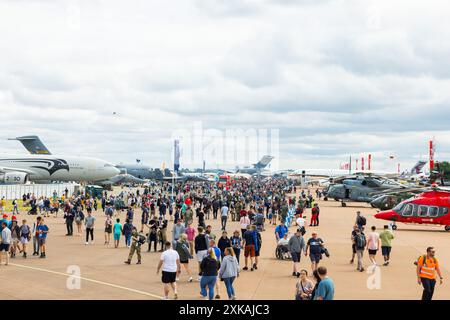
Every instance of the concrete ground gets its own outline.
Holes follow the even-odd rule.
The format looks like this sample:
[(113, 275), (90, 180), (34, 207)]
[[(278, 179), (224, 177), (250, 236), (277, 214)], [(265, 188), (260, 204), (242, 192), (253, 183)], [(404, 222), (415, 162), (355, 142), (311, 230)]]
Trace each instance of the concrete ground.
[[(29, 259), (18, 257), (11, 260), (8, 266), (0, 265), (1, 299), (160, 299), (162, 295), (162, 285), (156, 271), (160, 253), (143, 253), (143, 265), (124, 265), (128, 253), (122, 236), (120, 248), (116, 249), (112, 245), (104, 246), (104, 214), (100, 211), (95, 213), (97, 219), (95, 232), (96, 244), (85, 246), (84, 237), (66, 237), (64, 221), (61, 216), (57, 218), (47, 218), (46, 222), (50, 228), (47, 247), (47, 259), (32, 257), (29, 249)], [(391, 299), (418, 299), (421, 295), (421, 288), (416, 281), (414, 261), (424, 252), (427, 246), (435, 246), (445, 281), (442, 286), (437, 285), (434, 299), (450, 299), (449, 275), (450, 249), (449, 234), (440, 227), (399, 225), (399, 229), (395, 233), (390, 267), (380, 267), (375, 274), (360, 273), (355, 270), (357, 266), (349, 264), (351, 253), (350, 235), (355, 218), (355, 212), (360, 209), (367, 218), (368, 227), (375, 225), (380, 231), (385, 223), (374, 219), (375, 210), (364, 205), (352, 204), (343, 209), (336, 201), (321, 202), (320, 227), (307, 228), (306, 239), (314, 229), (324, 241), (331, 254), (330, 258), (324, 257), (322, 264), (328, 268), (330, 277), (334, 280), (336, 289), (335, 298), (356, 300)], [(297, 279), (292, 276), (292, 263), (288, 261), (280, 261), (275, 258), (274, 226), (266, 224), (266, 231), (262, 233), (263, 243), (258, 271), (243, 271), (235, 283), (237, 299), (293, 299)], [(186, 274), (182, 273), (178, 290), (180, 299), (199, 299), (199, 282), (188, 283)], [(81, 288), (69, 290), (67, 284), (72, 284), (69, 274), (78, 267), (81, 273)], [(220, 221), (210, 219), (215, 234), (220, 236)], [(310, 270), (309, 258), (302, 257), (301, 267)], [(228, 231), (239, 229), (238, 222), (229, 222)], [(226, 288), (222, 285), (220, 293), (222, 299), (226, 299)], [(197, 270), (196, 261), (191, 261), (190, 265), (195, 275)], [(140, 221), (140, 209), (135, 214), (136, 220)], [(27, 216), (28, 221), (33, 221), (35, 217)], [(305, 213), (310, 218), (310, 209)], [(382, 257), (378, 255), (378, 261), (382, 262)], [(368, 256), (364, 262), (368, 266)], [(125, 214), (121, 214), (122, 222)], [(169, 230), (173, 229), (170, 223)], [(296, 229), (291, 227), (292, 232)]]

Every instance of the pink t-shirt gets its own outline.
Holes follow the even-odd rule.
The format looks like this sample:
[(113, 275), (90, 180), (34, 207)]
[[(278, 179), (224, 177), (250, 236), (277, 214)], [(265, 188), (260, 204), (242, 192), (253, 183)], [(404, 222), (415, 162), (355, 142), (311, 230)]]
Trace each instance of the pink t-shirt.
[(188, 241), (193, 241), (195, 236), (195, 229), (191, 227), (189, 227), (185, 230), (186, 236), (187, 234)]
[(379, 234), (375, 232), (371, 232), (368, 236), (368, 249), (373, 250), (378, 250), (379, 238)]

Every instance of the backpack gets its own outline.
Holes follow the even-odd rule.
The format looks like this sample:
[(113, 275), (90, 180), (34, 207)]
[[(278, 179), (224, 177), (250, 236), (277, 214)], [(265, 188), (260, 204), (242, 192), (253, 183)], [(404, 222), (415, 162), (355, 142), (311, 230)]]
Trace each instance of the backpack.
[(358, 223), (363, 226), (367, 225), (366, 224), (366, 218), (362, 216), (360, 216), (358, 220)]
[[(426, 265), (426, 255), (424, 255), (420, 256), (416, 261), (415, 260), (413, 264), (417, 266), (419, 263), (420, 258), (423, 258), (423, 265), (427, 266)], [(435, 259), (437, 258), (433, 258), (433, 259), (436, 265), (437, 260)]]
[(355, 236), (355, 243), (357, 248), (365, 248), (366, 244), (367, 244), (365, 235), (363, 234), (359, 234)]

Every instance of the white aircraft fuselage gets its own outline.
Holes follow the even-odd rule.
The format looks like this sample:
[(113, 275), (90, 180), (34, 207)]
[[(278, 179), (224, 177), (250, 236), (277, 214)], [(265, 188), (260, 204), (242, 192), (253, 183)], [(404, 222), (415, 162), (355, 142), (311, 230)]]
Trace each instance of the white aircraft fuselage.
[(0, 171), (12, 174), (15, 172), (26, 173), (30, 181), (46, 181), (50, 180), (55, 181), (96, 181), (109, 179), (121, 173), (113, 164), (102, 160), (88, 157), (55, 155), (0, 155)]

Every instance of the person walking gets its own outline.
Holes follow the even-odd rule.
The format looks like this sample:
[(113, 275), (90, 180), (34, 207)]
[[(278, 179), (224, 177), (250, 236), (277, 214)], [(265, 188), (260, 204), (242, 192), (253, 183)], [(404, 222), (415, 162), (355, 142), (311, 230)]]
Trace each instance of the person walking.
[(201, 294), (205, 299), (208, 295), (210, 301), (214, 299), (214, 291), (217, 280), (219, 265), (218, 259), (213, 248), (209, 248), (205, 257), (202, 261), (200, 265), (201, 278), (200, 282)]
[(238, 276), (239, 272), (239, 265), (238, 261), (235, 256), (232, 247), (225, 248), (225, 255), (222, 260), (219, 272), (219, 277), (225, 284), (227, 292), (228, 297), (231, 301), (236, 299), (235, 289), (234, 291), (233, 283)]
[(221, 254), (221, 258), (222, 260), (225, 256), (225, 249), (232, 246), (231, 240), (228, 238), (227, 233), (228, 232), (224, 231), (222, 233), (221, 239), (220, 237), (217, 245), (220, 250)]
[(359, 230), (359, 227), (355, 224), (352, 231), (350, 239), (352, 244), (352, 257), (350, 261), (350, 264), (353, 264), (354, 262), (355, 257), (357, 253), (356, 248), (355, 237), (357, 233), (357, 230)]
[(39, 242), (39, 238), (38, 227), (42, 218), (39, 216), (38, 216), (33, 224), (33, 231), (32, 229), (33, 235), (33, 256), (38, 255), (39, 255), (40, 251)]
[(311, 267), (312, 271), (316, 270), (317, 269), (321, 259), (322, 259), (322, 248), (324, 244), (323, 239), (319, 238), (316, 232), (312, 232), (312, 237), (308, 240), (305, 251), (305, 256), (307, 256), (309, 251), (311, 263)]
[(359, 229), (363, 231), (364, 228), (367, 222), (365, 217), (362, 215), (360, 211), (357, 211), (357, 215), (355, 224), (357, 225)]
[(177, 251), (173, 250), (172, 245), (170, 241), (165, 241), (165, 251), (162, 252), (156, 273), (158, 274), (162, 268), (162, 276), (161, 280), (163, 284), (164, 290), (164, 296), (163, 300), (169, 300), (169, 291), (171, 287), (174, 294), (174, 299), (178, 299), (177, 287), (176, 283), (176, 279), (181, 270), (180, 259), (179, 255)]
[(40, 258), (46, 258), (46, 241), (49, 230), (48, 226), (45, 224), (44, 223), (44, 219), (42, 218), (39, 223), (38, 227), (37, 228), (38, 238), (38, 242), (41, 254), (40, 253)]
[(240, 219), (240, 225), (242, 236), (243, 238), (245, 233), (246, 232), (248, 227), (250, 224), (250, 220), (246, 212), (244, 211)]
[(114, 244), (115, 248), (118, 248), (121, 234), (123, 233), (122, 225), (120, 222), (120, 218), (118, 218), (117, 217), (116, 222), (114, 225)]
[(190, 269), (189, 268), (189, 260), (194, 258), (191, 256), (190, 251), (190, 245), (187, 239), (187, 235), (184, 233), (182, 233), (179, 238), (175, 243), (175, 249), (179, 255), (180, 259), (180, 263), (184, 268), (189, 276), (188, 281), (188, 282), (192, 282), (193, 280), (192, 273)]
[(20, 241), (22, 245), (23, 258), (27, 258), (27, 245), (31, 238), (31, 232), (30, 228), (27, 224), (27, 222), (24, 218), (24, 220), (22, 220), (22, 224), (20, 228)]
[(236, 258), (239, 264), (240, 262), (240, 255), (242, 247), (242, 239), (238, 230), (235, 230), (232, 237), (230, 238), (231, 244), (232, 247)]
[(243, 269), (244, 271), (248, 270), (248, 260), (250, 256), (251, 271), (255, 270), (254, 269), (255, 261), (255, 249), (256, 243), (253, 231), (257, 229), (252, 225), (251, 228), (249, 225), (247, 230), (244, 234), (243, 240), (244, 248), (245, 265)]
[(432, 300), (434, 293), (436, 282), (436, 273), (440, 279), (440, 283), (442, 286), (443, 279), (438, 260), (435, 256), (436, 252), (433, 247), (428, 247), (425, 255), (420, 256), (416, 263), (418, 268), (416, 270), (417, 274), (418, 284), (423, 286), (422, 300)]
[(76, 213), (69, 205), (67, 208), (67, 210), (65, 210), (64, 217), (66, 224), (67, 232), (66, 236), (72, 236), (73, 234), (73, 224), (75, 217), (75, 213)]
[(104, 232), (105, 240), (105, 245), (109, 245), (111, 238), (112, 231), (113, 227), (113, 222), (111, 217), (110, 216), (106, 216), (105, 223), (105, 228)]
[(133, 227), (131, 238), (132, 241), (128, 258), (124, 263), (130, 265), (135, 252), (136, 252), (137, 256), (138, 259), (137, 264), (141, 264), (141, 247), (144, 242), (145, 244), (145, 236), (141, 233), (138, 232), (136, 227)]
[(383, 230), (380, 234), (379, 236), (381, 240), (381, 244), (382, 254), (384, 259), (384, 263), (383, 266), (388, 266), (390, 262), (390, 256), (392, 248), (392, 241), (394, 238), (393, 232), (390, 230), (388, 225), (385, 225)]
[(301, 254), (302, 252), (305, 248), (305, 242), (301, 233), (301, 229), (297, 229), (297, 231), (289, 240), (288, 244), (288, 248), (292, 258), (293, 264), (293, 273), (292, 275), (297, 277), (298, 278), (300, 277), (299, 266), (301, 258)]
[(124, 224), (122, 228), (122, 232), (125, 238), (125, 244), (127, 248), (130, 248), (131, 244), (131, 239), (133, 228), (133, 226), (130, 220), (126, 219), (126, 223)]
[(376, 259), (376, 255), (380, 247), (381, 243), (379, 235), (376, 231), (376, 227), (372, 225), (371, 230), (367, 238), (367, 249), (369, 253), (369, 258), (373, 265), (376, 266), (377, 264)]
[(189, 226), (185, 229), (185, 233), (187, 236), (187, 241), (189, 242), (189, 246), (190, 254), (192, 257), (194, 254), (194, 241), (196, 233), (195, 227), (194, 229), (192, 225), (193, 223), (192, 221), (187, 225)]
[(327, 274), (327, 269), (322, 266), (317, 269), (317, 271), (319, 276), (321, 280), (315, 292), (314, 300), (333, 300), (334, 298), (334, 284), (331, 278), (329, 278)]
[(91, 212), (89, 212), (88, 211), (87, 216), (85, 219), (86, 237), (86, 243), (84, 244), (88, 245), (89, 243), (89, 235), (91, 239), (91, 244), (95, 243), (94, 242), (94, 227), (96, 218), (94, 216), (93, 217)]
[(8, 227), (8, 226), (7, 222), (3, 221), (1, 223), (2, 230), (1, 231), (0, 253), (0, 266), (1, 264), (4, 256), (5, 260), (5, 265), (9, 265), (9, 255), (10, 247), (12, 240), (12, 235), (11, 231)]
[(198, 227), (198, 234), (195, 238), (194, 240), (195, 252), (197, 258), (199, 270), (199, 277), (198, 279), (200, 282), (201, 278), (201, 264), (203, 260), (207, 255), (208, 254), (209, 242), (204, 232), (204, 228), (202, 227)]
[(224, 231), (226, 230), (226, 226), (229, 212), (229, 208), (226, 203), (222, 206), (221, 211), (221, 222), (222, 230)]
[(356, 251), (357, 259), (357, 270), (361, 272), (365, 271), (364, 270), (363, 263), (363, 256), (367, 243), (365, 235), (362, 230), (358, 227), (356, 230), (356, 233), (354, 237), (354, 242)]

